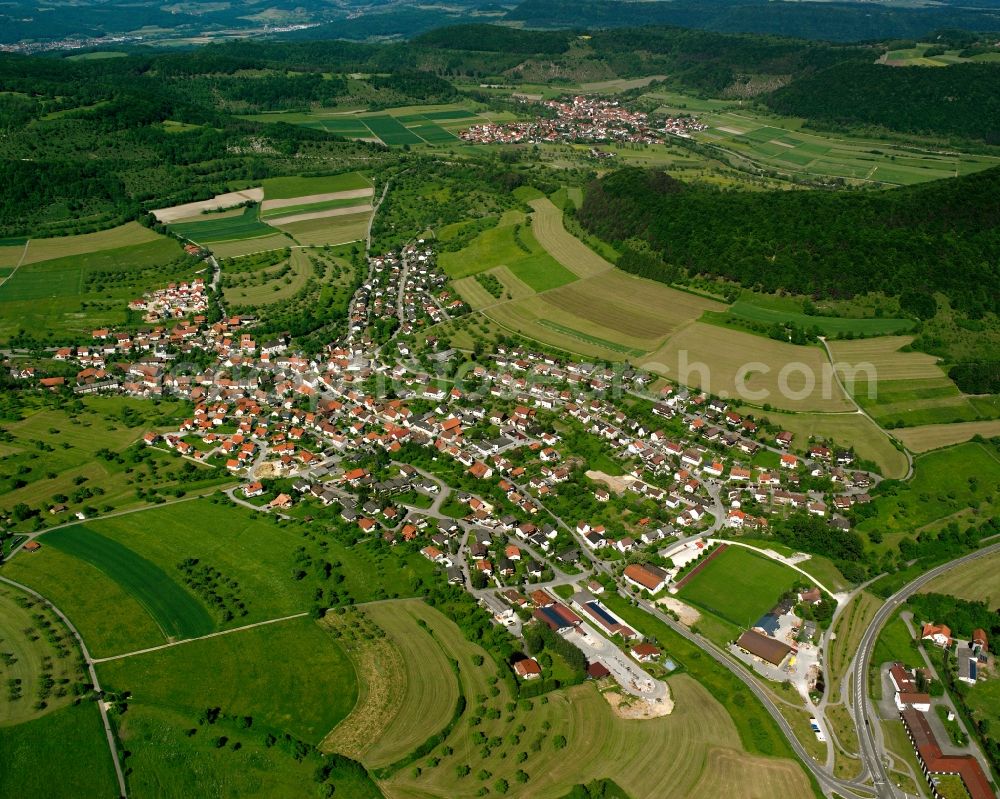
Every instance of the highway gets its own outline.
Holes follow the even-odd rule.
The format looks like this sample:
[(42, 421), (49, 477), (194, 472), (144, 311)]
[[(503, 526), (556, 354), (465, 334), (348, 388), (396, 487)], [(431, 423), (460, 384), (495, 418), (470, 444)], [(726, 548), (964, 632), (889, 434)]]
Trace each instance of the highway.
[(873, 780), (875, 789), (880, 799), (895, 799), (899, 794), (889, 777), (882, 753), (884, 749), (878, 716), (869, 699), (867, 677), (874, 649), (881, 630), (895, 611), (912, 595), (929, 582), (952, 569), (987, 555), (1000, 552), (1000, 542), (980, 549), (930, 570), (906, 585), (890, 597), (876, 614), (864, 635), (851, 665), (850, 673), (853, 678), (850, 694), (852, 716), (857, 728), (864, 768)]

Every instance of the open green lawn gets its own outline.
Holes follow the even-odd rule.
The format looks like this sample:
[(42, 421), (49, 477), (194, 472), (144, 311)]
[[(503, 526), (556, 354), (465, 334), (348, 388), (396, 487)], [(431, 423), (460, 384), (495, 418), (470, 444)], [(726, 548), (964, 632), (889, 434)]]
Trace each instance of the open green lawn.
[(374, 135), (387, 145), (421, 144), (423, 140), (417, 135), (409, 130), (394, 117), (384, 115), (384, 116), (365, 117), (364, 122)]
[(0, 797), (44, 797), (48, 799), (80, 799), (84, 797), (112, 797), (118, 795), (118, 785), (97, 706), (91, 702), (72, 705), (42, 717), (14, 727), (0, 727)]
[(177, 235), (200, 244), (207, 244), (224, 241), (254, 239), (272, 235), (277, 231), (259, 220), (257, 206), (248, 206), (241, 215), (201, 221), (174, 223), (169, 226), (171, 231)]
[(51, 334), (61, 340), (71, 337), (90, 342), (90, 332), (97, 327), (126, 324), (128, 302), (145, 291), (161, 288), (171, 281), (192, 278), (203, 265), (185, 255), (176, 241), (166, 237), (158, 237), (151, 241), (106, 249), (54, 257), (50, 259), (24, 264), (0, 285), (0, 339), (8, 338), (22, 329), (41, 339)]
[(368, 178), (356, 171), (327, 176), (294, 176), (269, 178), (262, 181), (266, 200), (285, 199), (328, 193), (369, 188), (373, 185)]
[(921, 455), (915, 459), (915, 474), (908, 483), (900, 485), (896, 493), (876, 498), (877, 515), (860, 523), (859, 529), (866, 532), (876, 531), (884, 536), (882, 547), (894, 546), (901, 533), (915, 534), (920, 528), (956, 515), (966, 516), (975, 509), (984, 515), (995, 511), (1000, 500), (994, 489), (1000, 482), (1000, 460), (992, 446), (970, 442)]
[[(2, 683), (0, 698), (0, 727), (22, 723), (58, 710), (73, 701), (75, 685), (89, 686), (89, 677), (79, 656), (75, 640), (57, 616), (42, 602), (6, 584), (0, 584), (0, 652), (3, 658), (0, 668)], [(47, 691), (41, 705), (37, 704), (43, 681), (55, 680), (52, 690)], [(11, 681), (20, 681), (12, 688)]]
[(344, 198), (327, 200), (316, 202), (268, 209), (261, 212), (261, 218), (265, 219), (295, 215), (302, 213), (310, 213), (334, 209), (364, 206), (368, 204), (368, 199), (363, 198)]
[(99, 534), (86, 525), (77, 525), (49, 532), (44, 538), (45, 544), (77, 558), (97, 568), (117, 583), (140, 603), (154, 620), (168, 639), (195, 637), (210, 633), (215, 627), (207, 609), (160, 567), (118, 542)]
[(993, 730), (1000, 724), (1000, 677), (994, 675), (980, 681), (966, 692), (966, 703), (972, 710), (974, 719), (988, 719)]
[(456, 252), (441, 253), (440, 263), (451, 278), (460, 278), (502, 265), (507, 267), (515, 277), (537, 292), (545, 291), (575, 281), (577, 276), (553, 258), (538, 242), (521, 212), (513, 211), (504, 214), (498, 226), (485, 231), (478, 236), (466, 247)]
[[(175, 429), (187, 406), (176, 402), (153, 403), (131, 397), (94, 397), (83, 398), (81, 407), (68, 410), (47, 407), (33, 400), (22, 408), (23, 419), (4, 425), (11, 439), (3, 445), (4, 460), (0, 463), (0, 507), (8, 510), (23, 502), (41, 515), (10, 525), (15, 529), (33, 529), (34, 524), (53, 525), (73, 520), (75, 513), (86, 509), (86, 515), (144, 505), (149, 494), (140, 499), (135, 491), (155, 489), (168, 495), (179, 491), (196, 492), (231, 480), (230, 475), (185, 461), (168, 452), (147, 448), (131, 449), (147, 430)], [(117, 457), (110, 459), (96, 456), (99, 451), (108, 449)], [(57, 505), (66, 505), (66, 510), (53, 515), (49, 509)]]
[(776, 323), (787, 324), (793, 323), (803, 329), (819, 328), (821, 334), (830, 336), (842, 333), (852, 333), (856, 335), (880, 335), (895, 334), (911, 330), (915, 324), (914, 320), (898, 318), (850, 318), (808, 315), (799, 311), (767, 307), (752, 301), (738, 300), (726, 311), (716, 316), (730, 317), (751, 322), (772, 325)]
[(903, 185), (944, 178), (997, 165), (1000, 161), (996, 156), (943, 152), (930, 140), (923, 149), (918, 145), (895, 145), (877, 139), (804, 130), (802, 119), (779, 116), (746, 108), (732, 100), (706, 100), (666, 91), (657, 87), (647, 96), (661, 100), (663, 104), (659, 110), (665, 113), (695, 113), (709, 128), (694, 135), (696, 141), (716, 148), (720, 159), (746, 167), (746, 162), (794, 177), (842, 178), (852, 183)]
[(140, 602), (104, 572), (86, 562), (43, 543), (42, 549), (34, 553), (21, 553), (6, 563), (0, 571), (4, 576), (30, 587), (49, 599), (63, 611), (80, 632), (93, 657), (108, 656), (162, 644), (165, 640), (163, 632)]
[(732, 546), (716, 557), (678, 592), (680, 598), (742, 629), (748, 628), (775, 605), (782, 594), (804, 580), (802, 576), (782, 565), (741, 547)]
[(900, 662), (909, 667), (924, 666), (923, 661), (913, 645), (913, 640), (906, 625), (897, 612), (891, 618), (879, 635), (873, 657), (872, 663), (876, 666), (886, 663)]
[[(358, 694), (353, 669), (342, 648), (310, 618), (300, 618), (99, 665), (100, 678), (109, 690), (132, 692), (127, 711), (114, 722), (124, 745), (132, 754), (128, 757), (130, 793), (136, 797), (247, 796), (287, 797), (315, 791), (312, 775), (320, 761), (316, 755), (297, 756), (288, 735), (306, 744), (305, 753), (349, 712)], [(337, 795), (365, 797), (379, 795), (349, 783), (338, 784)], [(207, 708), (219, 708), (216, 722), (198, 720)]]

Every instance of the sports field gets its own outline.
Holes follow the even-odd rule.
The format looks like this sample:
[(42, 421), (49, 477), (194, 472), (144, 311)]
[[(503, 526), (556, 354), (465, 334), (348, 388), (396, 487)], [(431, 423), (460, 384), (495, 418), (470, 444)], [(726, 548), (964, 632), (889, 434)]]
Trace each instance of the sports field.
[(936, 356), (923, 353), (901, 351), (913, 341), (908, 335), (849, 341), (829, 341), (831, 352), (848, 389), (862, 406), (882, 424), (923, 425), (977, 420), (983, 410), (963, 394), (939, 365)]
[(172, 223), (169, 228), (175, 234), (199, 244), (259, 238), (271, 235), (275, 232), (273, 228), (259, 220), (257, 206), (248, 206), (240, 216), (228, 216), (220, 218), (208, 218), (203, 221)]
[[(755, 405), (769, 403), (776, 408), (799, 411), (848, 411), (854, 408), (829, 373), (827, 358), (819, 347), (799, 346), (734, 330), (696, 322), (679, 330), (658, 350), (648, 356), (639, 364), (671, 379), (729, 398), (740, 398)], [(737, 385), (741, 376), (743, 385)]]
[(78, 799), (82, 797), (110, 797), (118, 795), (118, 785), (98, 709), (95, 702), (84, 702), (78, 705), (70, 705), (50, 714), (13, 727), (0, 729), (0, 761), (4, 764), (0, 771), (0, 797), (45, 797), (49, 799)]
[(747, 629), (776, 604), (781, 595), (806, 578), (783, 565), (741, 547), (731, 546), (714, 558), (689, 582), (678, 593), (679, 598), (717, 616), (741, 629)]

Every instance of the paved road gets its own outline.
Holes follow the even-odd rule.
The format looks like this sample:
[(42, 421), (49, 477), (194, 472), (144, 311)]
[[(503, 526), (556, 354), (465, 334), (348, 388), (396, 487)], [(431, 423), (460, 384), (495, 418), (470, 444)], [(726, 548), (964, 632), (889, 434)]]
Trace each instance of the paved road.
[(1000, 552), (1000, 542), (983, 548), (930, 570), (906, 585), (890, 597), (876, 614), (861, 641), (850, 670), (853, 680), (850, 697), (852, 702), (851, 712), (861, 745), (862, 762), (873, 779), (878, 796), (882, 799), (893, 799), (899, 795), (889, 778), (883, 755), (884, 747), (877, 709), (871, 704), (868, 694), (868, 673), (876, 643), (882, 628), (893, 614), (909, 597), (935, 578), (957, 567), (987, 555)]
[[(105, 734), (113, 762), (119, 787), (119, 792), (121, 799), (126, 799), (127, 795), (126, 783), (109, 717), (102, 696), (102, 691), (94, 665), (96, 661), (92, 658), (80, 633), (66, 615), (48, 599), (32, 589), (0, 575), (0, 581), (34, 597), (47, 605), (62, 621), (76, 639), (87, 667), (92, 684), (99, 699), (97, 703), (102, 719)], [(73, 742), (66, 742), (67, 745), (73, 745)]]

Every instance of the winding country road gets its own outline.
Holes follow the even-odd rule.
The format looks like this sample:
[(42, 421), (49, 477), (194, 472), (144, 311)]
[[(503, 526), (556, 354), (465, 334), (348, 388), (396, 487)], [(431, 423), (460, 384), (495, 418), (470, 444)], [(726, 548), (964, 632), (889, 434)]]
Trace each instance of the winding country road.
[(853, 679), (850, 695), (852, 701), (851, 714), (854, 720), (861, 746), (862, 760), (866, 770), (873, 778), (878, 796), (884, 799), (894, 799), (898, 794), (889, 777), (883, 756), (884, 746), (877, 712), (872, 705), (868, 693), (868, 674), (874, 649), (881, 630), (896, 610), (911, 596), (932, 580), (957, 567), (977, 559), (1000, 551), (1000, 542), (980, 549), (930, 570), (904, 586), (889, 598), (876, 614), (865, 633), (851, 666), (850, 673)]
[[(95, 666), (96, 661), (91, 656), (81, 634), (65, 614), (49, 600), (31, 588), (0, 575), (0, 581), (34, 597), (50, 608), (61, 620), (76, 639), (87, 667), (93, 688), (98, 697), (98, 706), (102, 719), (105, 734), (116, 773), (121, 799), (127, 799), (127, 792), (124, 773), (122, 768), (114, 735), (108, 714), (102, 696), (102, 691), (96, 671)], [(70, 746), (74, 742), (65, 742)]]

